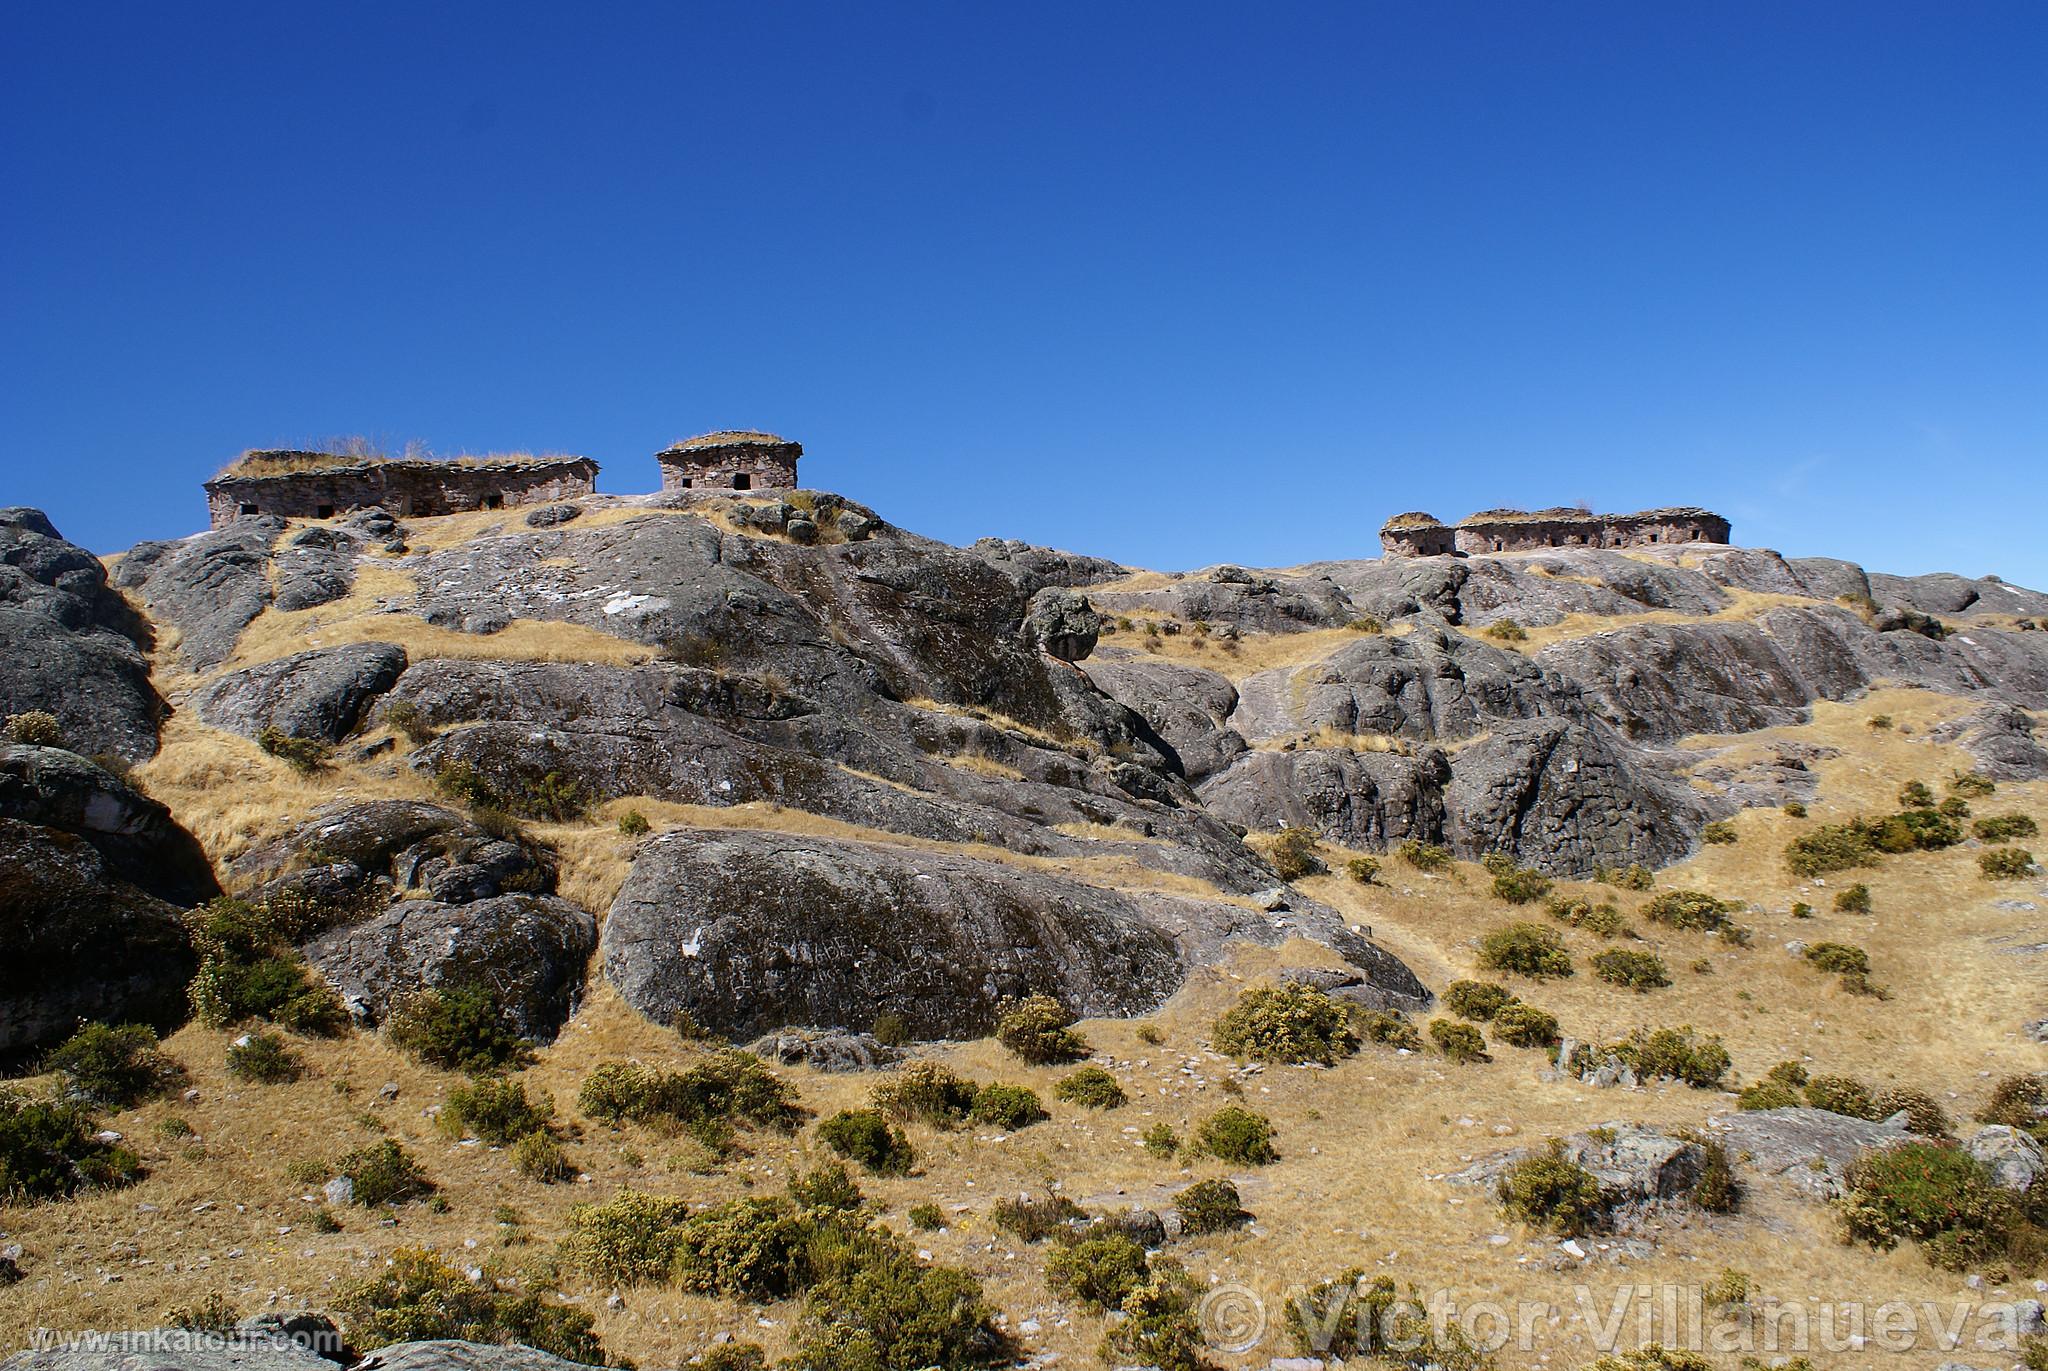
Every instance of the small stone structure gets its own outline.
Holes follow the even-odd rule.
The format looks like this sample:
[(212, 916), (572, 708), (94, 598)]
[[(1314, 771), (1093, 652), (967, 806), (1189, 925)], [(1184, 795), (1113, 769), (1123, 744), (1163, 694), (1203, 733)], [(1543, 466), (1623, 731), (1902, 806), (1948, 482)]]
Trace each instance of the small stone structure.
[(655, 454), (661, 469), (663, 491), (687, 489), (737, 490), (788, 490), (797, 488), (797, 462), (802, 453), (801, 444), (769, 433), (754, 431), (720, 431), (685, 440)]
[(401, 517), (422, 517), (558, 501), (593, 494), (598, 464), (578, 456), (506, 457), (435, 459), (361, 457), (297, 451), (250, 451), (205, 485), (212, 527), (219, 528), (248, 515), (322, 520), (354, 510), (379, 507)]
[(1383, 525), (1380, 536), (1384, 555), (1408, 557), (1495, 553), (1578, 546), (1608, 548), (1695, 543), (1728, 544), (1732, 529), (1727, 519), (1698, 507), (1673, 507), (1626, 514), (1596, 514), (1583, 509), (1559, 507), (1535, 511), (1496, 509), (1473, 514), (1452, 526), (1420, 511), (1398, 515)]

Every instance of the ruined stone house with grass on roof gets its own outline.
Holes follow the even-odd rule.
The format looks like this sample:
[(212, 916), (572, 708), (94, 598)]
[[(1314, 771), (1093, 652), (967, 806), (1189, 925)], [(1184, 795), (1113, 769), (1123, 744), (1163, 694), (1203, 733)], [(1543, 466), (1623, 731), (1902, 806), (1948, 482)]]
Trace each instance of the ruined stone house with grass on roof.
[(797, 464), (802, 452), (801, 444), (771, 433), (743, 430), (712, 432), (679, 442), (655, 455), (662, 474), (662, 490), (789, 490), (797, 488)]
[(212, 527), (219, 528), (238, 518), (258, 515), (317, 520), (375, 506), (402, 517), (425, 517), (550, 502), (593, 494), (599, 464), (585, 457), (565, 455), (497, 455), (436, 459), (286, 450), (251, 450), (204, 484)]
[(1580, 507), (1556, 507), (1533, 511), (1494, 509), (1475, 513), (1451, 526), (1424, 512), (1401, 513), (1385, 523), (1380, 532), (1383, 555), (1401, 557), (1481, 554), (1570, 547), (1619, 548), (1696, 543), (1727, 545), (1732, 527), (1724, 517), (1699, 507), (1671, 507), (1626, 514), (1596, 514)]

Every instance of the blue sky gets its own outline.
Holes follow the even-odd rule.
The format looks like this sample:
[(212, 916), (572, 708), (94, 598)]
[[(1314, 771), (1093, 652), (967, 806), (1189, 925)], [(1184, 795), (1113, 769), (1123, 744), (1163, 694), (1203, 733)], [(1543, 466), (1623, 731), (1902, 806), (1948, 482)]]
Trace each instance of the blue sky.
[(2048, 586), (2048, 81), (2048, 7), (2035, 3), (1072, 5), (8, 5), (0, 27), (0, 502), (42, 505), (67, 534), (101, 551), (202, 526), (199, 482), (240, 449), (360, 433), (452, 451), (567, 449), (603, 462), (602, 489), (652, 489), (656, 448), (710, 427), (769, 427), (806, 443), (806, 479), (949, 541), (999, 533), (1165, 567), (1371, 555), (1384, 517), (1419, 507), (1451, 518), (1494, 504), (1713, 505), (1733, 518), (1738, 542), (1910, 571), (1950, 569)]

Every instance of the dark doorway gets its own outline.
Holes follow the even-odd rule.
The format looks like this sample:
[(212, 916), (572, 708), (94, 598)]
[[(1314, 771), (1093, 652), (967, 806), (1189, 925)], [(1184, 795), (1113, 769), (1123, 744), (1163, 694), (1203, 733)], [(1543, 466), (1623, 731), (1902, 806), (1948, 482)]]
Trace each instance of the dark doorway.
[(244, 516), (253, 516), (259, 514), (258, 505), (251, 503), (240, 504), (239, 513)]
[(335, 510), (333, 505), (329, 504), (316, 505), (316, 517), (322, 519), (327, 519), (333, 517)]
[(732, 477), (732, 488), (736, 490), (746, 490), (751, 488), (751, 475), (746, 473), (738, 473)]

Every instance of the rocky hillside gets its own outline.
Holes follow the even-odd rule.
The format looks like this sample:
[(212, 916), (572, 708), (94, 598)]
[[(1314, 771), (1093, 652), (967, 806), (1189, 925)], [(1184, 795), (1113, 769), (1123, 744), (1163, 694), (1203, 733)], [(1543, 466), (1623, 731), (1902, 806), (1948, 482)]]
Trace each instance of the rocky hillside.
[[(343, 1104), (386, 1132), (447, 1086), (384, 1042), (423, 996), (484, 990), (497, 1030), (525, 1042), (566, 1102), (602, 1055), (694, 1059), (688, 1035), (753, 1042), (834, 1099), (854, 1088), (822, 1068), (886, 1063), (906, 1041), (983, 1069), (1002, 1007), (1041, 994), (1116, 1046), (1103, 1060), (1141, 1075), (1174, 1058), (1160, 1101), (1234, 1077), (1189, 1016), (1248, 974), (1319, 987), (1356, 1015), (1425, 1013), (1472, 965), (1487, 880), (1634, 903), (1661, 869), (1749, 901), (1817, 895), (1778, 869), (1788, 816), (1874, 801), (1913, 776), (1970, 772), (2027, 806), (2048, 765), (2031, 716), (2048, 704), (2047, 595), (1960, 576), (1887, 577), (1844, 562), (1706, 545), (1152, 572), (1000, 539), (951, 548), (832, 494), (747, 497), (683, 492), (404, 522), (377, 511), (313, 523), (258, 518), (100, 562), (33, 510), (0, 510), (0, 715), (16, 719), (0, 757), (0, 1057), (29, 1073), (84, 1020), (145, 1024), (179, 1041), (243, 1023), (187, 989), (258, 963), (336, 997), (354, 1036), (268, 1008), (255, 1015), (298, 1030), (339, 1097), (390, 1074), (390, 1096), (305, 1107), (270, 1143), (303, 1151)], [(46, 1322), (135, 1327), (150, 1310), (66, 1296), (94, 1262), (27, 1218), (42, 1250), (16, 1256)], [(2026, 1062), (2020, 1024), (2048, 1010), (2025, 952), (1995, 1007), (2001, 1063)], [(247, 1086), (203, 1078), (179, 1116), (213, 1113), (200, 1135), (244, 1128)], [(362, 1233), (346, 1259), (317, 1247), (293, 1277), (302, 1303), (371, 1256)], [(991, 1163), (998, 1184), (1034, 1186), (1069, 1166), (1119, 1189), (1091, 1160)], [(1066, 1310), (1014, 1338), (1019, 1349), (1091, 1346)], [(606, 1314), (613, 1348), (658, 1361), (676, 1345)], [(1629, 1026), (1589, 1000), (1565, 1029), (1583, 1044)], [(221, 930), (222, 892), (269, 916), (263, 937)], [(1148, 1048), (1131, 1023), (1185, 1021), (1171, 1048)], [(698, 1299), (683, 1325), (717, 1326), (732, 1307)], [(622, 1160), (591, 1183), (651, 1186)], [(1555, 1100), (1559, 1132), (1603, 1122)], [(211, 1164), (187, 1157), (152, 1169), (197, 1178)], [(1697, 1015), (1739, 1041), (1724, 1004)], [(1579, 1086), (1568, 1041), (1551, 1077)], [(1728, 869), (1725, 844), (1738, 833), (1749, 869)], [(1372, 1167), (1356, 1140), (1332, 1154)]]

